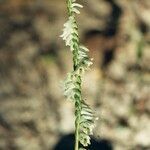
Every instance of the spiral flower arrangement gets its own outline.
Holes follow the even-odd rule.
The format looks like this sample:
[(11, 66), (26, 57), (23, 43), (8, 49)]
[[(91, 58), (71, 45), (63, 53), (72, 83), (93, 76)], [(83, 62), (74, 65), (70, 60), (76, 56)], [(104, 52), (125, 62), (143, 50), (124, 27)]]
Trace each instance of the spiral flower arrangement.
[[(80, 14), (79, 8), (82, 8), (83, 6), (77, 3), (76, 0), (67, 0), (68, 17), (68, 21), (64, 24), (63, 34), (61, 36), (62, 38), (65, 42), (66, 46), (70, 47), (73, 57), (73, 71), (69, 72), (64, 82), (64, 95), (70, 100), (74, 103), (75, 107), (75, 149), (73, 150), (87, 150), (84, 148), (91, 144), (90, 143), (90, 135), (92, 135), (92, 132), (95, 125), (95, 122), (96, 118), (94, 112), (93, 112), (88, 104), (86, 104), (85, 100), (82, 96), (81, 88), (82, 78), (83, 74), (87, 71), (92, 64), (92, 60), (88, 56), (88, 48), (80, 44), (78, 32), (78, 26), (76, 20), (76, 14)], [(82, 146), (83, 147), (79, 147), (79, 142)]]

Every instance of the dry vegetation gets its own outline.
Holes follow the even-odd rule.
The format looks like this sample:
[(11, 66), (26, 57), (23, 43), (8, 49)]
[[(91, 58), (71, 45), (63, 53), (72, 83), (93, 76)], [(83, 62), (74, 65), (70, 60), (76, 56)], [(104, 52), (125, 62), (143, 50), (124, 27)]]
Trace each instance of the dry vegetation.
[[(63, 43), (59, 37), (66, 14), (64, 1), (60, 0), (25, 0), (0, 0), (0, 150), (52, 150), (62, 134), (66, 134), (73, 132), (74, 126), (73, 109), (71, 103), (65, 101), (60, 88), (60, 82), (68, 71), (72, 65), (70, 52), (63, 47)], [(88, 103), (94, 107), (100, 119), (98, 121), (95, 134), (96, 138), (105, 138), (111, 141), (115, 150), (150, 150), (150, 93), (150, 44), (150, 19), (149, 15), (150, 5), (149, 0), (94, 0), (96, 1), (87, 0), (82, 2), (86, 6), (78, 19), (80, 25), (80, 29), (82, 40), (91, 51), (90, 54), (94, 59), (95, 63), (92, 70), (85, 77), (83, 92), (87, 95)]]

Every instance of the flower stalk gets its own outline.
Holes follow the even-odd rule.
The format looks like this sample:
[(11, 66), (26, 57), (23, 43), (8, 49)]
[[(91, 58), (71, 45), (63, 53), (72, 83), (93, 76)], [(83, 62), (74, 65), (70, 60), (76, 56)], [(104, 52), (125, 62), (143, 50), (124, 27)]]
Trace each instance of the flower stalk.
[[(89, 145), (90, 143), (90, 136), (92, 133), (93, 127), (94, 129), (95, 116), (89, 105), (86, 104), (84, 99), (82, 98), (81, 87), (82, 81), (82, 77), (84, 72), (89, 69), (89, 68), (92, 64), (92, 59), (89, 58), (87, 54), (89, 50), (84, 46), (80, 45), (78, 33), (78, 26), (76, 20), (76, 14), (80, 14), (80, 11), (77, 9), (84, 7), (76, 2), (76, 0), (67, 0), (68, 17), (68, 21), (64, 24), (63, 34), (61, 36), (65, 42), (67, 47), (68, 46), (69, 46), (73, 56), (73, 71), (69, 73), (68, 73), (67, 77), (64, 82), (64, 95), (75, 104), (75, 149), (73, 150), (79, 150), (79, 143), (80, 143), (85, 147)], [(80, 148), (80, 150), (85, 150), (85, 148)]]

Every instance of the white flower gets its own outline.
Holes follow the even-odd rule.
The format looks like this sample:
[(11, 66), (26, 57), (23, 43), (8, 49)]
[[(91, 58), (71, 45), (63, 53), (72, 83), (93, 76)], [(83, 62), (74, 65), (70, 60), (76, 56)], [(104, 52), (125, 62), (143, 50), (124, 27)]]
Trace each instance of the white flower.
[(84, 133), (80, 133), (79, 136), (80, 143), (84, 146), (88, 146), (90, 143), (90, 136), (88, 136), (88, 135)]
[(75, 13), (80, 14), (80, 11), (75, 7), (83, 8), (83, 6), (77, 3), (74, 3), (70, 6), (72, 7), (72, 11)]
[(59, 37), (63, 37), (61, 38), (65, 41), (66, 45), (67, 46), (71, 46), (72, 38), (73, 36), (72, 35), (74, 31), (73, 26), (72, 28), (73, 24), (73, 17), (69, 17), (69, 19), (64, 25), (63, 34)]

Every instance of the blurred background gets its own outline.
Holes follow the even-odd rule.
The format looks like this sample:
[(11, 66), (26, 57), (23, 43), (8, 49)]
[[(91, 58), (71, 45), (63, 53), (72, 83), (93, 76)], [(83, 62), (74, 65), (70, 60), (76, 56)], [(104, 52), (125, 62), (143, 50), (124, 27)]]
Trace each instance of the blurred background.
[[(0, 150), (65, 150), (59, 144), (65, 145), (71, 143), (73, 136), (70, 134), (74, 132), (74, 111), (73, 104), (65, 99), (61, 87), (61, 82), (72, 68), (72, 57), (71, 53), (59, 36), (62, 33), (63, 25), (67, 18), (65, 1), (61, 0), (0, 0)], [(94, 63), (90, 70), (85, 74), (83, 84), (83, 95), (86, 97), (87, 101), (95, 111), (99, 119), (96, 126), (93, 139), (98, 143), (104, 143), (104, 147), (93, 148), (93, 150), (150, 150), (150, 48), (150, 0), (83, 0), (77, 1), (85, 6), (81, 13), (77, 18), (79, 25), (79, 30), (82, 43), (90, 49), (90, 57), (94, 58)], [(63, 136), (67, 137), (67, 141), (63, 139)]]

